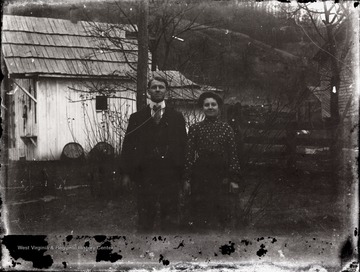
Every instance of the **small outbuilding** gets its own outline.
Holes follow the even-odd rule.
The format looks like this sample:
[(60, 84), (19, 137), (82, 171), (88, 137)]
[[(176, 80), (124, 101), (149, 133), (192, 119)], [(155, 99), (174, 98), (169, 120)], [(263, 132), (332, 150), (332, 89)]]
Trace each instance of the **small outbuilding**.
[[(131, 34), (137, 31), (131, 25), (117, 25), (94, 22), (20, 16), (3, 15), (1, 70), (5, 76), (1, 89), (2, 107), (6, 121), (6, 148), (10, 160), (55, 160), (60, 159), (65, 146), (77, 146), (87, 154), (99, 143), (106, 143), (113, 147), (115, 154), (119, 153), (129, 117), (136, 109), (136, 86), (137, 44), (136, 35)], [(169, 104), (182, 111), (189, 126), (202, 117), (194, 102), (205, 89), (188, 79), (178, 71), (157, 71), (152, 73), (164, 77), (169, 81), (170, 92), (166, 98)], [(149, 65), (152, 58), (149, 52)]]
[[(60, 158), (63, 147), (70, 142), (79, 143), (87, 153), (99, 142), (108, 142), (119, 152), (127, 117), (136, 110), (134, 76), (132, 67), (137, 61), (137, 40), (127, 38), (127, 33), (133, 30), (127, 25), (111, 28), (102, 36), (94, 36), (93, 28), (102, 24), (82, 21), (75, 22), (59, 19), (4, 15), (2, 34), (2, 68), (5, 78), (2, 87), (3, 108), (6, 108), (9, 160), (52, 160)], [(122, 48), (109, 41), (109, 37), (115, 38)]]

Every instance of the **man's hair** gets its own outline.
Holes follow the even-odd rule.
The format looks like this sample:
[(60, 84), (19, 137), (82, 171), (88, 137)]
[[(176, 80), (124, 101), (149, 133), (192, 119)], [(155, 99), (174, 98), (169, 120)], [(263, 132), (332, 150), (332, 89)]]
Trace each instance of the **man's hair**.
[(166, 88), (168, 88), (168, 83), (166, 79), (162, 77), (158, 76), (156, 76), (152, 78), (148, 81), (148, 85), (147, 86), (149, 90), (152, 82), (152, 81), (156, 80), (157, 81), (163, 82), (164, 83)]
[(219, 107), (223, 105), (223, 101), (221, 97), (215, 93), (213, 92), (203, 92), (198, 99), (197, 104), (199, 108), (202, 108), (204, 103), (205, 99), (210, 98), (212, 98), (218, 102), (216, 103), (220, 106)]

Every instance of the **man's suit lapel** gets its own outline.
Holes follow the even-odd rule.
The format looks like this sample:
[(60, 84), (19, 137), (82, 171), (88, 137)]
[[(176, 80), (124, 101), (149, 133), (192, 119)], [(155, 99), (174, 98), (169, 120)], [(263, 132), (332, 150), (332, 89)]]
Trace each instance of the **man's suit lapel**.
[(165, 110), (162, 117), (160, 121), (160, 125), (163, 126), (167, 127), (169, 123), (169, 117), (170, 109), (167, 107), (165, 107)]
[[(138, 113), (140, 113), (139, 118), (141, 122), (144, 122), (150, 118), (152, 118), (151, 115), (151, 110), (149, 105), (147, 105), (146, 108), (145, 108)], [(167, 107), (166, 107), (161, 119), (159, 125), (164, 126), (168, 126), (171, 113), (171, 109)], [(149, 122), (154, 122), (153, 120), (149, 120)]]

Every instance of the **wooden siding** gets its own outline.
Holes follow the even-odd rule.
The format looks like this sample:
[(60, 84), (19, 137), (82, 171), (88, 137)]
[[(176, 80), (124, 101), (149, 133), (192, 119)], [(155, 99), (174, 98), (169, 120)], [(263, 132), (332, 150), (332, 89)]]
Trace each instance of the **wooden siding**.
[[(85, 151), (89, 152), (94, 145), (101, 141), (109, 142), (119, 152), (123, 134), (122, 128), (126, 127), (126, 122), (127, 118), (135, 109), (135, 101), (131, 100), (116, 98), (109, 98), (109, 111), (99, 112), (95, 110), (95, 98), (97, 94), (94, 93), (85, 97), (83, 92), (70, 90), (69, 87), (81, 90), (87, 90), (82, 83), (59, 80), (44, 80), (39, 82), (38, 86), (42, 91), (39, 95), (39, 103), (44, 106), (39, 111), (39, 118), (44, 121), (39, 125), (39, 158), (57, 159), (60, 157), (63, 147), (70, 142), (77, 142), (82, 145)], [(114, 112), (118, 112), (124, 119), (116, 118), (115, 124), (111, 125), (110, 117)], [(134, 100), (134, 93), (130, 91), (122, 91), (118, 94)], [(118, 130), (113, 127), (118, 127)]]
[[(136, 110), (135, 93), (129, 90), (130, 83), (119, 83), (120, 88), (112, 97), (108, 97), (109, 111), (96, 111), (95, 106), (95, 100), (97, 93), (93, 93), (89, 94), (85, 86), (92, 82), (68, 81), (61, 79), (41, 79), (36, 83), (38, 104), (37, 113), (37, 146), (25, 145), (20, 139), (20, 129), (19, 125), (22, 121), (21, 117), (17, 117), (17, 124), (16, 147), (10, 150), (10, 159), (17, 160), (21, 157), (26, 157), (27, 160), (52, 160), (60, 158), (63, 147), (70, 142), (76, 142), (82, 145), (86, 153), (89, 152), (94, 145), (99, 142), (104, 141), (109, 143), (119, 152), (125, 130), (127, 126), (127, 120), (130, 114)], [(22, 97), (16, 103), (17, 111), (16, 116), (20, 116)], [(69, 88), (73, 88), (80, 91), (75, 91)], [(114, 98), (113, 96), (119, 97), (123, 98)]]
[(38, 133), (37, 120), (37, 105), (22, 89), (22, 88), (29, 92), (32, 96), (37, 97), (36, 91), (36, 87), (32, 79), (16, 79), (12, 85), (10, 92), (6, 95), (10, 96), (8, 108), (10, 116), (9, 117), (9, 159), (19, 159), (20, 157), (33, 158), (35, 157), (36, 146), (31, 142), (30, 137), (36, 143), (36, 138)]

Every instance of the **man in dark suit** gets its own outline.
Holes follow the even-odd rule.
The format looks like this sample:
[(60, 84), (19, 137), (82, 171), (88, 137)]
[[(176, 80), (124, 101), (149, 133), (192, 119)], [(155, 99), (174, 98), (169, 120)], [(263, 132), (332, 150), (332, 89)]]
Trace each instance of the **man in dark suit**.
[(159, 77), (155, 77), (148, 82), (148, 94), (151, 100), (149, 105), (145, 108), (131, 115), (129, 121), (127, 131), (124, 140), (121, 155), (121, 164), (123, 172), (123, 177), (122, 181), (125, 186), (129, 185), (130, 181), (134, 184), (137, 191), (138, 219), (138, 226), (140, 231), (153, 231), (157, 212), (157, 203), (160, 207), (160, 227), (162, 231), (170, 231), (175, 230), (178, 225), (179, 215), (178, 209), (180, 186), (184, 162), (184, 152), (187, 134), (186, 136), (185, 122), (182, 114), (166, 106), (164, 99), (167, 91), (168, 85), (167, 81)]

